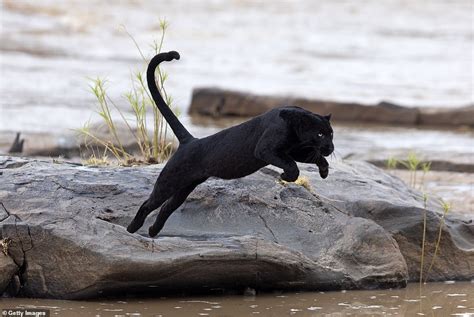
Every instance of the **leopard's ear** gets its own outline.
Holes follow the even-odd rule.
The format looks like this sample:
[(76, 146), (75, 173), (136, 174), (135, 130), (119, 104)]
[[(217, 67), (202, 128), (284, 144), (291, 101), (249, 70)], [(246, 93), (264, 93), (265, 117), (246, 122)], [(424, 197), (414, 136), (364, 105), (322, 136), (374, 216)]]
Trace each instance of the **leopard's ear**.
[(324, 118), (328, 120), (329, 122), (331, 118), (332, 113), (331, 115), (331, 113), (329, 114), (324, 116)]

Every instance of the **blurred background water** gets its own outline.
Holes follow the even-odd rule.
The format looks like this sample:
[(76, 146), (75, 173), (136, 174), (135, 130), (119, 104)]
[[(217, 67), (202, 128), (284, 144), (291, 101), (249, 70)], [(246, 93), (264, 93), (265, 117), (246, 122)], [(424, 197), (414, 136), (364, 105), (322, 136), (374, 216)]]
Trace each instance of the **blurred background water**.
[(151, 53), (150, 45), (159, 33), (159, 18), (165, 18), (171, 23), (163, 49), (180, 51), (183, 60), (165, 66), (170, 75), (168, 89), (183, 114), (182, 119), (188, 123), (186, 112), (194, 86), (217, 86), (267, 94), (291, 95), (343, 101), (375, 102), (387, 100), (405, 105), (450, 107), (470, 104), (473, 95), (472, 62), (472, 0), (445, 1), (371, 0), (362, 2), (346, 1), (247, 1), (243, 0), (165, 1), (137, 0), (106, 1), (2, 0), (0, 56), (1, 73), (0, 96), (0, 131), (60, 132), (82, 125), (91, 115), (95, 103), (88, 89), (88, 77), (107, 77), (110, 94), (120, 106), (126, 104), (121, 95), (130, 89), (130, 73), (145, 67), (132, 41), (124, 31), (122, 25), (132, 34), (145, 52)]

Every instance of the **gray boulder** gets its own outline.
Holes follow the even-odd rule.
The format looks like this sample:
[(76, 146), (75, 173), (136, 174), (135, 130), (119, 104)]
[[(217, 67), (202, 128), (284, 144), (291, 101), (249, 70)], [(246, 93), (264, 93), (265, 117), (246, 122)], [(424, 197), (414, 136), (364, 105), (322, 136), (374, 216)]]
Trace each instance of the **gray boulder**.
[(12, 259), (12, 258), (7, 255), (5, 255), (0, 249), (0, 294), (4, 293), (10, 283), (13, 279), (18, 270), (17, 266)]
[[(276, 168), (266, 168), (245, 178), (229, 181), (210, 179), (195, 190), (183, 206), (172, 215), (161, 234), (155, 240), (146, 236), (147, 228), (154, 221), (153, 213), (138, 234), (129, 234), (124, 227), (130, 222), (139, 206), (150, 192), (163, 165), (125, 168), (115, 167), (90, 167), (5, 157), (0, 157), (0, 198), (5, 210), (0, 209), (1, 237), (11, 239), (9, 253), (19, 272), (16, 278), (20, 285), (17, 296), (61, 298), (90, 298), (117, 293), (166, 293), (217, 292), (225, 290), (242, 290), (248, 287), (264, 290), (319, 289), (363, 289), (404, 286), (408, 280), (416, 277), (416, 249), (419, 241), (411, 240), (417, 231), (405, 229), (421, 216), (417, 193), (411, 191), (400, 181), (367, 164), (353, 162), (335, 164), (328, 179), (320, 181), (316, 167), (301, 165), (302, 174), (310, 180), (310, 190), (295, 184), (280, 184)], [(472, 226), (454, 218), (449, 218), (451, 227), (445, 229), (442, 242), (457, 250), (447, 250), (442, 246), (439, 257), (451, 256), (449, 266), (443, 261), (436, 261), (433, 277), (465, 279), (472, 275), (465, 266), (473, 267)], [(439, 216), (436, 204), (429, 204), (430, 232), (435, 230)], [(452, 241), (458, 239), (464, 238), (464, 246)], [(461, 256), (465, 264), (454, 264)], [(413, 222), (405, 219), (405, 211)]]
[[(427, 224), (425, 244), (424, 276), (430, 281), (461, 280), (474, 280), (474, 226), (472, 214), (469, 218), (462, 214), (448, 213), (443, 220), (443, 209), (439, 199), (427, 194), (428, 199), (425, 207), (423, 194), (410, 188), (401, 180), (384, 172), (368, 163), (354, 161), (347, 164), (337, 164), (327, 180), (322, 180), (313, 173), (307, 174), (311, 182), (317, 189), (318, 196), (327, 198), (330, 204), (352, 216), (369, 219), (380, 225), (395, 238), (408, 266), (410, 281), (419, 280), (424, 213), (426, 212)], [(431, 270), (429, 276), (425, 276), (434, 256), (440, 225), (442, 229), (440, 245)], [(311, 172), (315, 168), (307, 167)]]

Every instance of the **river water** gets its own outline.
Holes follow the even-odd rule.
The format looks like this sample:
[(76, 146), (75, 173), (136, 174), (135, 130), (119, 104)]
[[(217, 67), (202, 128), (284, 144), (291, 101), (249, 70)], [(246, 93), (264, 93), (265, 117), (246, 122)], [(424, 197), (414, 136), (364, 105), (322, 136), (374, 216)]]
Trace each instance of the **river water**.
[(49, 309), (52, 316), (71, 317), (82, 316), (111, 317), (134, 316), (234, 316), (242, 317), (247, 316), (318, 316), (331, 317), (354, 316), (430, 316), (434, 317), (459, 316), (474, 316), (474, 283), (465, 282), (459, 283), (431, 283), (423, 286), (420, 292), (419, 284), (411, 284), (405, 289), (365, 291), (319, 292), (262, 294), (254, 296), (208, 296), (179, 298), (127, 299), (83, 301), (45, 300), (29, 299), (0, 299), (0, 307), (5, 308), (30, 308)]
[[(159, 33), (159, 18), (165, 18), (170, 22), (163, 50), (178, 49), (183, 59), (165, 65), (169, 75), (167, 89), (181, 113), (180, 118), (195, 136), (205, 136), (216, 131), (216, 125), (193, 121), (187, 114), (193, 87), (216, 86), (264, 94), (292, 95), (332, 100), (374, 103), (385, 100), (409, 106), (430, 106), (449, 107), (465, 105), (473, 102), (472, 4), (470, 0), (441, 1), (403, 0), (370, 0), (359, 3), (351, 1), (276, 1), (224, 0), (180, 1), (124, 0), (110, 2), (98, 0), (2, 0), (0, 26), (0, 151), (7, 149), (17, 131), (22, 131), (26, 137), (26, 149), (45, 135), (53, 135), (54, 142), (63, 142), (59, 136), (70, 135), (88, 120), (97, 121), (96, 103), (88, 87), (90, 77), (107, 78), (108, 93), (118, 106), (126, 112), (127, 104), (123, 95), (131, 89), (130, 74), (146, 68), (133, 42), (124, 30), (124, 26), (149, 58), (152, 53), (150, 45)], [(363, 126), (336, 126), (336, 147), (340, 158), (350, 154), (380, 153), (417, 151), (430, 154), (430, 159), (460, 159), (464, 163), (474, 164), (474, 132), (466, 129), (428, 130)]]
[[(89, 77), (101, 76), (108, 79), (108, 93), (121, 109), (127, 109), (122, 95), (130, 89), (130, 73), (145, 67), (133, 43), (123, 30), (124, 25), (149, 57), (149, 46), (159, 33), (159, 18), (166, 18), (170, 23), (164, 48), (178, 50), (183, 59), (165, 66), (170, 75), (167, 87), (181, 113), (181, 120), (199, 137), (216, 131), (220, 125), (192, 121), (186, 114), (194, 86), (216, 86), (265, 94), (290, 95), (332, 100), (374, 103), (385, 100), (409, 106), (428, 106), (451, 107), (469, 104), (473, 101), (472, 16), (472, 0), (436, 1), (409, 0), (325, 1), (261, 1), (239, 0), (166, 1), (136, 0), (105, 1), (99, 0), (1, 0), (0, 33), (0, 134), (11, 136), (14, 131), (60, 135), (67, 134), (91, 118), (96, 120), (94, 99), (88, 89)], [(427, 284), (420, 302), (417, 285), (410, 285), (406, 290), (259, 295), (255, 297), (233, 296), (74, 302), (42, 300), (0, 299), (1, 308), (30, 305), (49, 308), (61, 316), (208, 316), (268, 316), (295, 315), (306, 316), (387, 315), (410, 316), (420, 315), (441, 316), (474, 314), (473, 283)], [(358, 152), (371, 153), (414, 149), (443, 156), (465, 157), (472, 163), (474, 136), (471, 130), (423, 130), (391, 127), (339, 126), (336, 130), (336, 146), (339, 157)], [(472, 179), (464, 191), (462, 195), (473, 195)], [(472, 211), (473, 205), (459, 207)]]
[(189, 124), (186, 114), (193, 88), (197, 86), (217, 86), (259, 93), (302, 96), (324, 99), (373, 103), (386, 100), (406, 105), (451, 107), (469, 104), (473, 100), (472, 55), (472, 2), (468, 0), (443, 1), (401, 0), (369, 0), (362, 3), (350, 1), (281, 1), (219, 0), (185, 1), (122, 0), (111, 2), (98, 0), (1, 0), (0, 82), (0, 131), (49, 132), (61, 133), (80, 126), (93, 115), (94, 100), (88, 89), (88, 77), (107, 77), (110, 95), (119, 106), (126, 106), (123, 94), (130, 89), (130, 72), (144, 68), (143, 63), (131, 39), (123, 30), (124, 25), (146, 53), (151, 54), (150, 45), (159, 33), (159, 18), (166, 18), (170, 24), (163, 49), (180, 51), (183, 59), (165, 66), (169, 75), (168, 90), (183, 114), (182, 119)]

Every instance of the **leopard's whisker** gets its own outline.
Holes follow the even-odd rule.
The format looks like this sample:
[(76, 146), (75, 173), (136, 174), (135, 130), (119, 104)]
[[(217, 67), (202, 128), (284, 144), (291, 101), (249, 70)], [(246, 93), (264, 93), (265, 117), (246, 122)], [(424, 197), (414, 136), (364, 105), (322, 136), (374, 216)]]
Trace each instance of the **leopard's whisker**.
[(333, 151), (331, 154), (331, 158), (335, 159), (333, 160), (336, 161), (338, 160), (338, 157), (336, 151)]

